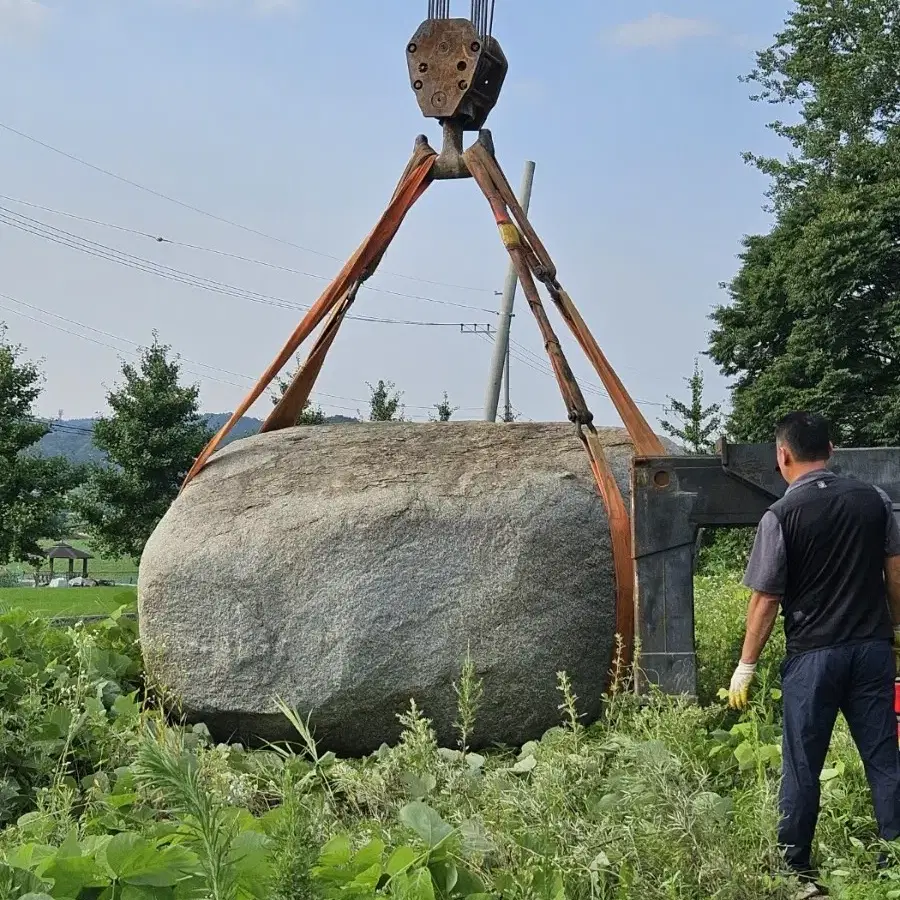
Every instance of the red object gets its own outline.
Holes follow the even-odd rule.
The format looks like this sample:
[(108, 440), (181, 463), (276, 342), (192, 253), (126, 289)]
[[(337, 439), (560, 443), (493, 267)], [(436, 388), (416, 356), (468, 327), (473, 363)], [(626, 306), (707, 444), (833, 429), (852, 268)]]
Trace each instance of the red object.
[(897, 717), (898, 727), (898, 744), (900, 744), (900, 679), (895, 679), (894, 702), (895, 713)]

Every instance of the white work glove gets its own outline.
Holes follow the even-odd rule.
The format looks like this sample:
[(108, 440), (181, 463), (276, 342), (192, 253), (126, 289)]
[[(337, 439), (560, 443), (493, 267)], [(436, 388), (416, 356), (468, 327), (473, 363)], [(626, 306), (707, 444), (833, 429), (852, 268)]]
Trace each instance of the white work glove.
[(749, 688), (755, 676), (757, 665), (753, 663), (740, 662), (735, 671), (730, 684), (728, 706), (733, 709), (742, 710), (747, 708), (749, 697)]

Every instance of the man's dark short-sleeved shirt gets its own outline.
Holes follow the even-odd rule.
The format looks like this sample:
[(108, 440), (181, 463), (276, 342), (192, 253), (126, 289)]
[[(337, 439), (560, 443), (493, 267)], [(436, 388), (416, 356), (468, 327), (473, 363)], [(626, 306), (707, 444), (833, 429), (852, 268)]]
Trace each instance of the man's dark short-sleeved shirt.
[(883, 491), (822, 469), (805, 475), (789, 487), (783, 499), (766, 512), (761, 521), (744, 578), (747, 588), (781, 598), (789, 652), (799, 652), (850, 640), (889, 636), (891, 631), (882, 571), (885, 556), (900, 556), (900, 532), (890, 498)]
[[(764, 515), (759, 526), (751, 555), (746, 568), (743, 584), (752, 590), (780, 597), (784, 595), (787, 582), (787, 562), (786, 547), (780, 521), (770, 509)], [(900, 556), (900, 528), (894, 515), (892, 502), (884, 491), (876, 487), (889, 513), (885, 534), (885, 556)], [(835, 477), (832, 473), (823, 470), (803, 476), (786, 489), (786, 496), (806, 483), (813, 482), (822, 477)]]

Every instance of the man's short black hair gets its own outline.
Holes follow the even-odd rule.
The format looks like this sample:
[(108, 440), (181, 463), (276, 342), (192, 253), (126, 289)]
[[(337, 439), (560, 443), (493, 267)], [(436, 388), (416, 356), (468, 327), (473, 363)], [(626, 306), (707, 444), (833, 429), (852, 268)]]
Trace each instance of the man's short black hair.
[(789, 413), (777, 423), (775, 433), (776, 442), (786, 446), (790, 450), (796, 461), (802, 463), (822, 461), (829, 459), (831, 448), (830, 428), (826, 419), (820, 415), (801, 411)]

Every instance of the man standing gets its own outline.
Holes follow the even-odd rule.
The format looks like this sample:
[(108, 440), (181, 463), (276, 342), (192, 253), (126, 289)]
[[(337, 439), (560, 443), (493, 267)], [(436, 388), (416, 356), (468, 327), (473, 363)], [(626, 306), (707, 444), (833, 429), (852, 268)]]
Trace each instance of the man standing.
[(831, 473), (825, 468), (833, 450), (826, 421), (819, 416), (800, 412), (787, 415), (776, 427), (777, 464), (789, 487), (783, 498), (774, 504), (761, 521), (743, 583), (752, 590), (741, 660), (732, 679), (729, 702), (733, 708), (744, 709), (759, 658), (782, 608), (788, 653), (782, 668), (783, 710), (783, 770), (779, 839), (788, 865), (806, 884), (804, 897), (819, 896), (811, 855), (820, 799), (820, 778), (838, 711), (843, 712), (865, 767), (881, 837), (889, 842), (900, 837), (900, 755), (893, 699), (896, 667), (891, 643), (900, 643), (900, 533), (887, 494), (863, 482)]

